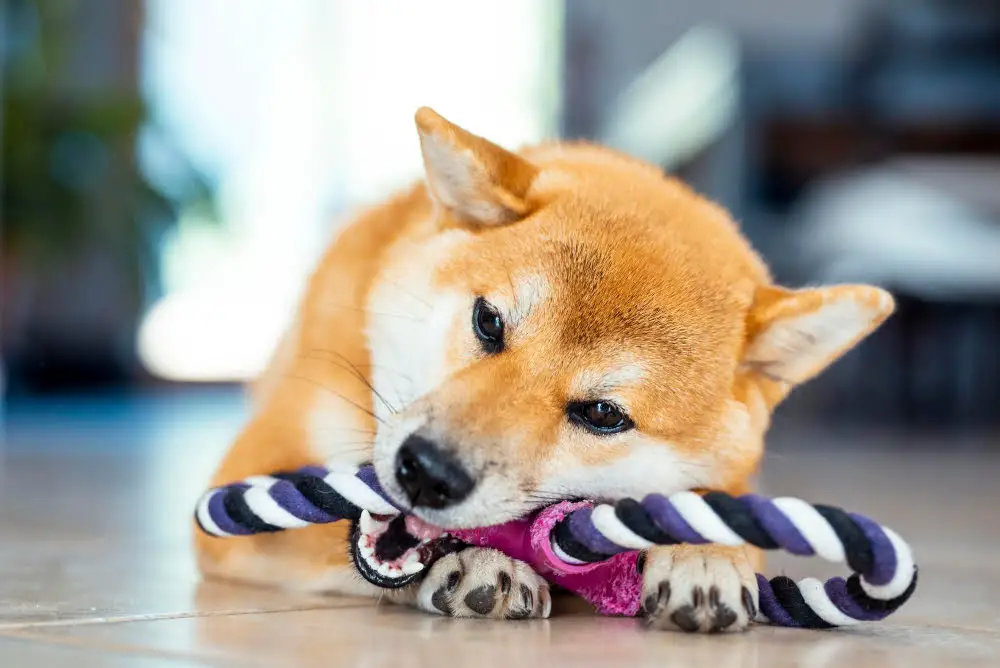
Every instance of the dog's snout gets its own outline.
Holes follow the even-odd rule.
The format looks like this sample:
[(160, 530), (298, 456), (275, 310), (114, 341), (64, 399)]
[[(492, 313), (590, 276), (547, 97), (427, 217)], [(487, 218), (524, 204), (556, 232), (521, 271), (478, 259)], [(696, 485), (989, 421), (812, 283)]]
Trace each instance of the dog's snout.
[(434, 442), (418, 435), (411, 435), (402, 444), (396, 458), (396, 478), (414, 507), (426, 507), (439, 509), (458, 503), (470, 495), (476, 483), (469, 473), (448, 453), (443, 450)]

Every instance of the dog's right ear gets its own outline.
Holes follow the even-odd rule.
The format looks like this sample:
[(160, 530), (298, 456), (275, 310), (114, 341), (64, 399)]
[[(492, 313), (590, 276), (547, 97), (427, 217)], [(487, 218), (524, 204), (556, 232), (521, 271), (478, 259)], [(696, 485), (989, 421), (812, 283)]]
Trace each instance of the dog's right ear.
[(526, 196), (531, 185), (538, 172), (537, 168), (526, 160), (451, 123), (429, 108), (423, 107), (416, 112), (415, 118), (420, 139), (428, 186), (435, 200), (465, 222), (477, 225), (490, 226), (514, 221), (527, 215), (532, 207)]
[(894, 300), (889, 293), (877, 287), (865, 285), (838, 285), (799, 290), (789, 290), (775, 286), (763, 286), (758, 289), (747, 323), (748, 342), (742, 362), (743, 368), (754, 373), (771, 388), (768, 401), (774, 406), (794, 387), (810, 380), (877, 328), (895, 310)]

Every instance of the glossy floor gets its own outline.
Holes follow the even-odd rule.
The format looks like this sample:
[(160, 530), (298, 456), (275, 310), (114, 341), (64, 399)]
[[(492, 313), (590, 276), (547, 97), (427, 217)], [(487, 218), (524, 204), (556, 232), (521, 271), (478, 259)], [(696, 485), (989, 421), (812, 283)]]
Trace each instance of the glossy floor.
[[(1000, 448), (987, 437), (962, 439), (869, 432), (832, 434), (779, 426), (774, 433), (764, 479), (765, 492), (796, 495), (862, 511), (895, 528), (913, 544), (922, 569), (920, 590), (906, 608), (881, 624), (847, 630), (812, 632), (757, 627), (739, 636), (703, 637), (647, 632), (635, 621), (570, 614), (545, 621), (497, 623), (441, 619), (365, 600), (306, 596), (199, 581), (191, 562), (187, 533), (189, 510), (213, 464), (243, 417), (239, 397), (225, 392), (197, 392), (145, 398), (113, 397), (22, 406), (9, 412), (0, 479), (0, 666), (314, 666), (521, 665), (792, 666), (823, 667), (1000, 665), (1000, 485)], [(796, 576), (836, 572), (824, 563), (781, 559), (770, 568)]]

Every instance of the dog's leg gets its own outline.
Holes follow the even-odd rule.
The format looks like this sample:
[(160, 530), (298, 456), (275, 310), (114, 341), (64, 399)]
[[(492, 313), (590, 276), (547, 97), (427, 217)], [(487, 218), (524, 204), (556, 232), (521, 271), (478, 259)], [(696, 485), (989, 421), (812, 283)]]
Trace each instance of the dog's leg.
[(642, 566), (643, 580), (643, 608), (650, 626), (657, 629), (680, 630), (687, 632), (732, 632), (745, 630), (755, 617), (758, 603), (758, 591), (754, 572), (760, 559), (759, 550), (715, 545), (699, 546), (682, 545), (678, 546), (652, 548), (647, 552)]
[(551, 612), (551, 596), (548, 584), (525, 563), (511, 558), (494, 549), (471, 547), (449, 555), (437, 561), (430, 569), (426, 577), (417, 587), (412, 603), (423, 610), (437, 614), (455, 617), (474, 617), (500, 619), (546, 618)]
[[(285, 531), (230, 538), (215, 538), (195, 529), (195, 543), (199, 567), (206, 576), (306, 591), (364, 595), (381, 595), (383, 591), (364, 580), (357, 572), (350, 558), (348, 545), (349, 521)], [(250, 476), (297, 469), (305, 465), (324, 462), (340, 448), (340, 459), (354, 463), (370, 459), (370, 446), (365, 443), (366, 433), (361, 430), (373, 428), (358, 422), (352, 412), (345, 409), (342, 419), (334, 410), (341, 404), (335, 403), (326, 411), (334, 424), (322, 433), (342, 440), (323, 452), (317, 451), (315, 435), (309, 431), (310, 414), (324, 397), (312, 384), (289, 382), (275, 392), (239, 435), (212, 480), (212, 485), (228, 484)]]

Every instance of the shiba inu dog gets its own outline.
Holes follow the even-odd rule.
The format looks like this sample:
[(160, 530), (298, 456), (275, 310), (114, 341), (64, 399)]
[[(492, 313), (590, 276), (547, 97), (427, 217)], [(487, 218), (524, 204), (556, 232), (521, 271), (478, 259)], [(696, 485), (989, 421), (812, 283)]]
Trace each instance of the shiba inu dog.
[[(329, 248), (309, 282), (296, 319), (256, 387), (254, 413), (219, 467), (214, 484), (318, 462), (373, 463), (386, 493), (412, 516), (390, 523), (366, 515), (353, 531), (341, 524), (228, 540), (197, 535), (198, 559), (205, 575), (319, 591), (381, 595), (392, 585), (388, 598), (443, 615), (503, 618), (548, 617), (552, 600), (546, 583), (526, 565), (485, 548), (464, 548), (422, 569), (440, 530), (499, 524), (561, 499), (610, 499), (695, 488), (747, 493), (761, 459), (771, 412), (793, 387), (811, 378), (877, 327), (895, 308), (889, 293), (864, 285), (792, 290), (778, 287), (726, 212), (652, 166), (595, 145), (553, 143), (510, 152), (422, 108), (415, 114), (427, 179), (356, 217)], [(756, 553), (714, 545), (653, 548), (640, 560), (644, 578), (643, 607), (650, 626), (688, 631), (734, 631), (746, 628), (757, 610)], [(376, 549), (380, 537), (394, 531), (413, 536), (410, 548), (387, 555)]]

